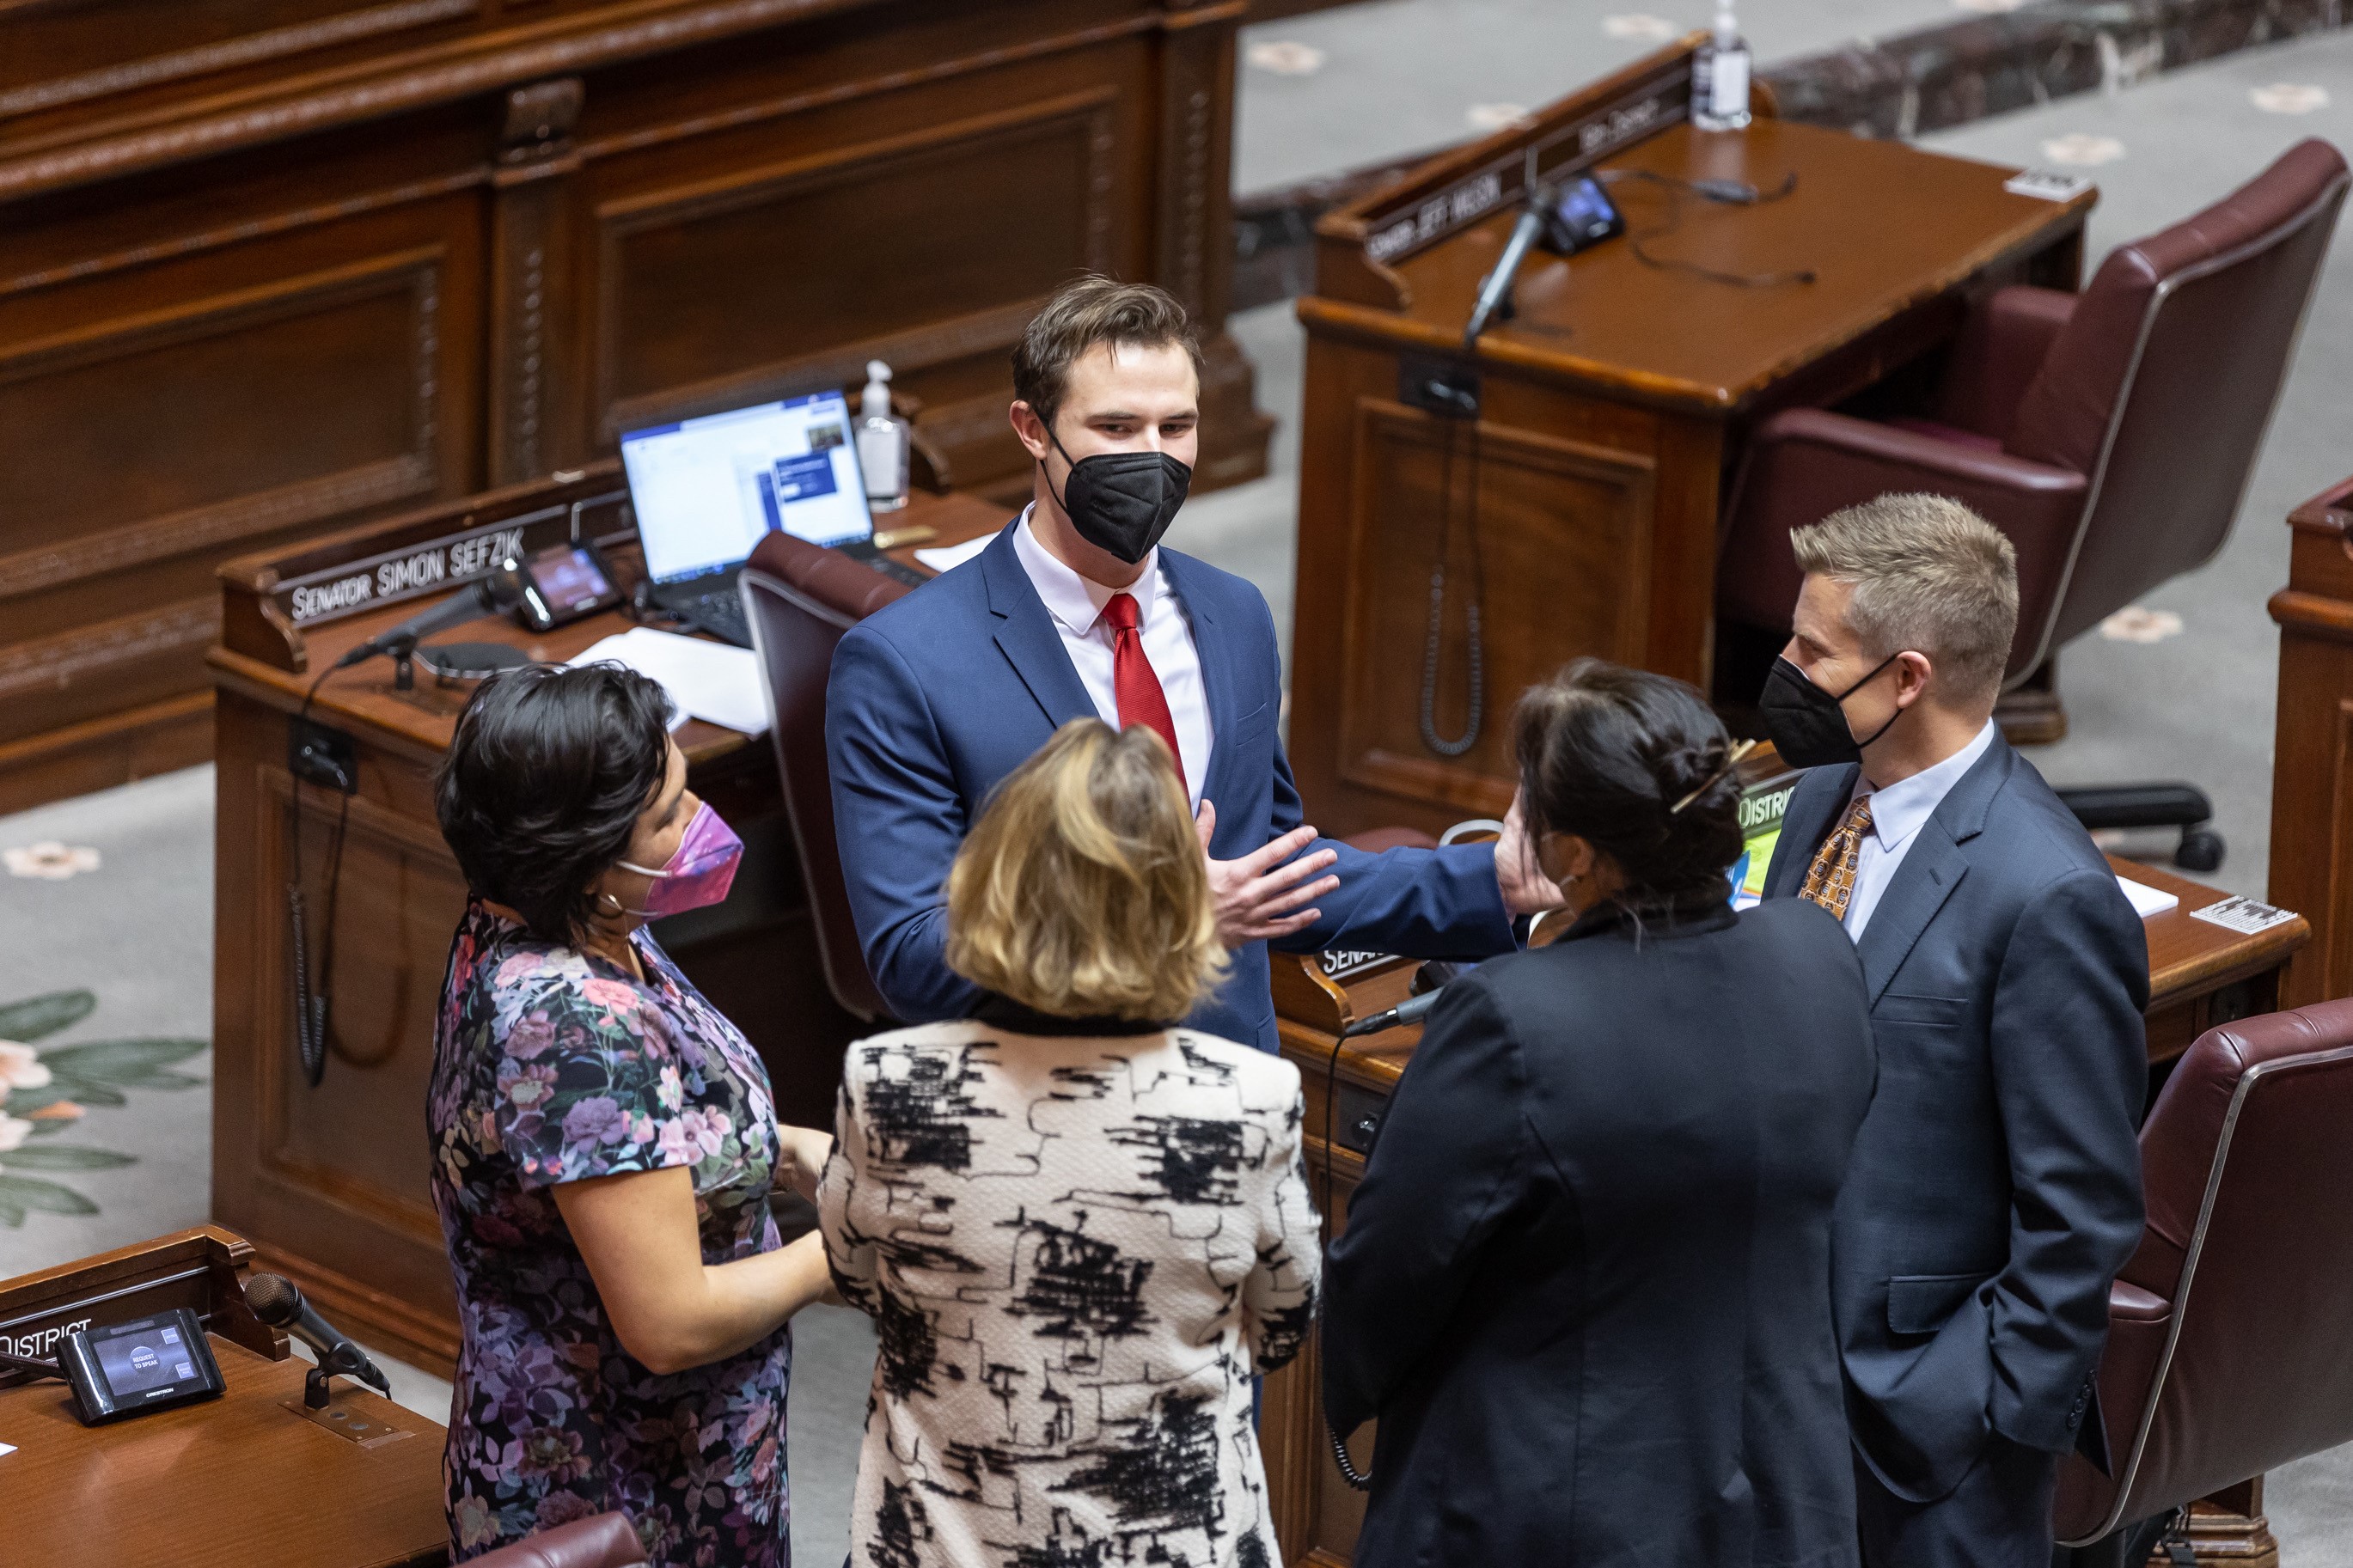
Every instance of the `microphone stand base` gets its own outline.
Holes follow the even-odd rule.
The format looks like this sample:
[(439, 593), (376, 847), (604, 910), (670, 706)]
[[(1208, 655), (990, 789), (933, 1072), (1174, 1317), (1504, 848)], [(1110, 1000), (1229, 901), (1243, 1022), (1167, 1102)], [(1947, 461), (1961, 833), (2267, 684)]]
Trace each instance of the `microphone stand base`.
[(314, 1407), (308, 1404), (310, 1390), (315, 1386), (327, 1393), (315, 1370), (306, 1381), (306, 1394), (280, 1401), (282, 1408), (322, 1429), (368, 1450), (419, 1435), (406, 1412), (366, 1390), (347, 1386), (332, 1389), (323, 1405)]

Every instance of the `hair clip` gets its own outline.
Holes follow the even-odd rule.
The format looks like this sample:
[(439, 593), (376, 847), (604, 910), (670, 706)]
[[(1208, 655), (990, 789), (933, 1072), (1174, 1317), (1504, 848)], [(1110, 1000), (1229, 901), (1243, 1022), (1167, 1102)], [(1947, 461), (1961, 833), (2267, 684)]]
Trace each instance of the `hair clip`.
[(1755, 739), (1740, 741), (1729, 748), (1725, 764), (1704, 782), (1670, 807), (1670, 815), (1677, 815), (1728, 775), (1734, 769), (1758, 743)]

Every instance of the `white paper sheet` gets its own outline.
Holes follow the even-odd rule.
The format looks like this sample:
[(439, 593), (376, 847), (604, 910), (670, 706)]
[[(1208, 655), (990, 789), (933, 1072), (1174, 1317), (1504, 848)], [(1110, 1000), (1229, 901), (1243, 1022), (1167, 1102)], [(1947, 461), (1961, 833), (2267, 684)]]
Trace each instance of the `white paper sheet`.
[(921, 549), (914, 552), (916, 562), (936, 573), (944, 573), (976, 557), (997, 536), (991, 532), (957, 545)]
[(2175, 895), (2145, 884), (2138, 883), (2119, 876), (2116, 880), (2137, 913), (2144, 921), (2176, 908), (2179, 900)]
[(691, 716), (754, 735), (765, 733), (772, 725), (773, 713), (754, 653), (705, 638), (686, 637), (644, 626), (598, 641), (572, 662), (574, 667), (608, 660), (620, 663), (661, 682), (681, 711)]
[(16, 1451), (14, 1446), (0, 1442), (0, 1458), (9, 1454)]

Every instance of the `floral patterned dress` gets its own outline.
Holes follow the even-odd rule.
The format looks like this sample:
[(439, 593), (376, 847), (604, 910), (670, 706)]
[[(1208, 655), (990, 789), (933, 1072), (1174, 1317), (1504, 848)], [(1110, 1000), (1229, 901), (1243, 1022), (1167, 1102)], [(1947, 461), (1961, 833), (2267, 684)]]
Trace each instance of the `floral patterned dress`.
[(463, 1335), (444, 1465), (454, 1559), (462, 1560), (597, 1510), (626, 1510), (657, 1565), (785, 1567), (790, 1561), (784, 1436), (790, 1357), (788, 1327), (733, 1357), (669, 1376), (650, 1373), (619, 1345), (550, 1190), (560, 1182), (679, 1166), (691, 1170), (704, 1262), (716, 1265), (780, 1246), (767, 1202), (779, 1146), (768, 1079), (761, 1058), (641, 930), (632, 937), (648, 980), (642, 984), (596, 955), (542, 942), (477, 900), (459, 923), (445, 986), (428, 1109), (433, 1194), (452, 1262)]

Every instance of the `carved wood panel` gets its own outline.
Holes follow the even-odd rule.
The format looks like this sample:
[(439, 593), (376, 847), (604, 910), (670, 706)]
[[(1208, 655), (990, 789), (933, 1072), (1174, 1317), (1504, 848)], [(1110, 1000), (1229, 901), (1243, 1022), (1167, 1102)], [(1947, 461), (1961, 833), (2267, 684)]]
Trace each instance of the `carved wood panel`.
[(216, 550), (277, 529), (432, 490), (437, 474), (441, 305), (448, 254), (429, 247), (93, 322), (50, 338), (0, 347), (0, 470), (11, 475), (0, 509), (0, 596), (18, 595), (195, 550)]
[[(285, 895), (289, 821), (296, 820), (289, 775), (267, 764), (259, 771), (260, 810), (253, 857), (258, 868), (249, 998), (258, 1175), (263, 1182), (345, 1211), (369, 1227), (416, 1241), (422, 1255), (438, 1262), (442, 1240), (429, 1198), (429, 1158), (424, 1121), (439, 994), (453, 931), (466, 905), (467, 888), (446, 847), (425, 826), (361, 796), (350, 799), (335, 908), (329, 1055), (317, 1088), (306, 1082), (292, 1027), (292, 1008), (282, 911), (259, 905)], [(330, 865), (344, 797), (306, 787), (299, 814), (304, 884), (311, 907), (313, 957), (323, 952)], [(306, 1255), (343, 1268), (316, 1237), (304, 1237)], [(386, 1136), (387, 1121), (411, 1128), (407, 1136)]]
[(154, 721), (130, 701), (173, 704), (204, 683), (194, 605), (222, 555), (277, 538), (327, 531), (406, 500), (527, 479), (610, 451), (622, 426), (860, 379), (868, 357), (890, 360), (949, 481), (986, 489), (1027, 469), (1006, 426), (1007, 353), (1039, 300), (1082, 268), (1164, 281), (1198, 304), (1210, 331), (1199, 490), (1259, 471), (1269, 424), (1250, 406), (1250, 367), (1215, 329), (1223, 308), (1222, 217), (1237, 0), (0, 0), (0, 771), (28, 767), (33, 747), (129, 742)]
[[(1440, 799), (1461, 810), (1501, 816), (1514, 790), (1508, 715), (1521, 690), (1584, 654), (1637, 665), (1644, 663), (1654, 469), (1649, 457), (1483, 423), (1475, 429), (1382, 400), (1359, 403), (1341, 667), (1340, 773), (1347, 782), (1419, 800)], [(1470, 731), (1471, 604), (1482, 605), (1479, 735), (1468, 753), (1450, 761), (1423, 741), (1421, 704), (1429, 667), (1431, 578), (1443, 549), (1446, 578), (1434, 678), (1433, 727), (1441, 741), (1459, 741)]]
[(0, 27), (8, 33), (8, 47), (0, 50), (0, 118), (37, 112), (185, 81), (472, 17), (483, 10), (483, 0), (0, 0)]
[(597, 205), (596, 365), (600, 444), (633, 426), (848, 381), (873, 356), (912, 368), (1009, 347), (1040, 298), (1075, 272), (1111, 265), (1114, 93), (1108, 87), (704, 179), (614, 197)]

